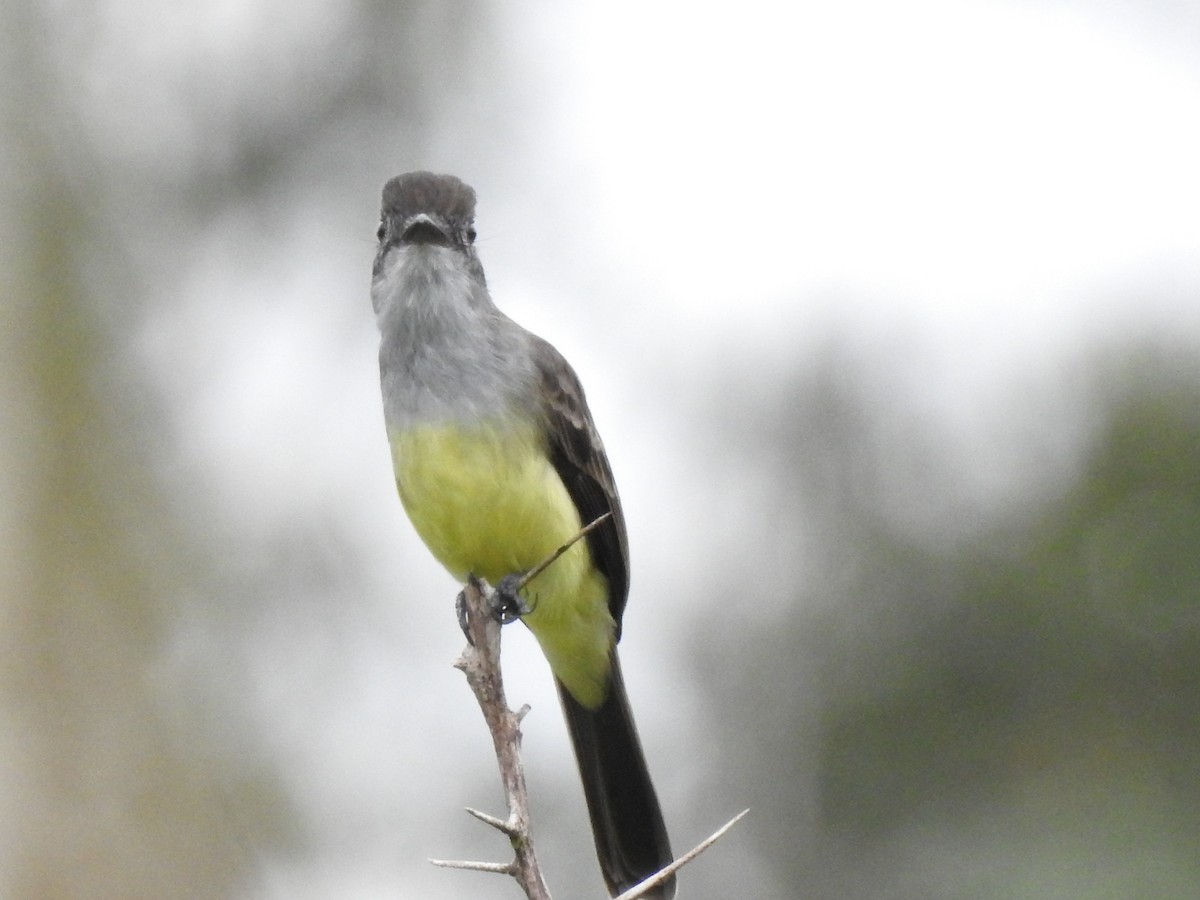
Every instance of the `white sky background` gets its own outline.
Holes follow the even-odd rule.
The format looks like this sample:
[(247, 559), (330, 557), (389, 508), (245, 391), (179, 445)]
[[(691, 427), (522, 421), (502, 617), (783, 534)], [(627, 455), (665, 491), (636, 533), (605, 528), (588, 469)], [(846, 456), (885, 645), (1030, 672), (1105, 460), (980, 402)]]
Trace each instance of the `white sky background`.
[[(1000, 3), (743, 3), (732, 6), (632, 2), (576, 4), (497, 4), (502, 72), (478, 74), (479, 92), (448, 111), (428, 160), (396, 160), (378, 152), (373, 182), (414, 167), (457, 172), (478, 189), (480, 252), (499, 305), (557, 344), (580, 371), (611, 454), (629, 515), (634, 558), (625, 655), (627, 674), (669, 810), (680, 808), (702, 772), (660, 762), (683, 758), (692, 698), (671, 677), (695, 662), (661, 665), (649, 653), (681, 654), (671, 630), (710, 558), (725, 558), (731, 534), (761, 499), (729, 448), (706, 445), (704, 416), (723, 381), (766, 392), (794, 361), (835, 334), (865, 356), (887, 359), (880, 413), (909, 408), (978, 463), (964, 480), (984, 498), (1013, 487), (995, 472), (998, 455), (1021, 453), (997, 434), (1033, 400), (1056, 411), (1056, 380), (1086, 345), (1132, 332), (1194, 337), (1200, 329), (1200, 87), (1195, 8), (1163, 6), (1173, 17), (1158, 22), (1123, 8)], [(425, 871), (424, 855), (455, 856), (475, 826), (450, 819), (476, 796), (413, 798), (411, 780), (453, 784), (457, 765), (488, 765), (459, 747), (482, 738), (451, 661), (460, 643), (449, 612), (454, 586), (419, 549), (393, 494), (379, 408), (368, 284), (378, 194), (358, 198), (352, 235), (318, 228), (331, 214), (297, 199), (296, 225), (280, 237), (279, 256), (230, 270), (242, 224), (230, 223), (189, 276), (195, 301), (148, 343), (155, 354), (185, 333), (220, 357), (190, 360), (194, 405), (184, 421), (192, 450), (249, 534), (320, 505), (360, 534), (373, 590), (371, 628), (339, 634), (347, 664), (297, 669), (291, 660), (332, 651), (285, 640), (262, 658), (259, 701), (329, 849), (325, 859), (269, 875), (267, 896), (394, 897), (397, 853), (413, 851), (404, 884), (451, 897), (456, 875)], [(514, 700), (535, 704), (526, 745), (534, 766), (567, 752), (549, 680), (529, 641), (514, 628), (506, 646)], [(711, 810), (711, 820), (676, 825), (680, 847), (735, 810)], [(446, 599), (444, 616), (391, 601), (400, 594)], [(415, 678), (424, 688), (396, 715), (396, 696)], [(480, 130), (497, 109), (516, 111), (497, 131)], [(435, 823), (415, 844), (408, 819)], [(731, 502), (726, 521), (713, 521), (715, 501)], [(1191, 45), (1175, 35), (1190, 23)]]
[[(1014, 3), (782, 4), (749, 2), (736, 5), (594, 4), (570, 13), (531, 3), (514, 21), (510, 53), (535, 87), (522, 150), (489, 190), (488, 143), (464, 162), (481, 167), (481, 251), (497, 293), (518, 318), (567, 342), (594, 395), (606, 387), (595, 375), (623, 359), (657, 369), (648, 386), (634, 365), (617, 366), (621, 408), (667, 381), (676, 404), (694, 381), (712, 390), (727, 378), (768, 392), (780, 370), (835, 333), (869, 361), (886, 359), (884, 409), (904, 400), (977, 461), (974, 490), (1001, 505), (1015, 478), (1029, 479), (1027, 460), (999, 459), (1010, 415), (1056, 416), (1056, 384), (1082, 348), (1131, 333), (1197, 334), (1200, 315), (1200, 57), (1182, 35), (1197, 35), (1200, 12), (1173, 7), (1161, 22), (1117, 5), (1080, 7)], [(661, 429), (662, 397), (641, 407), (636, 447)], [(543, 222), (546, 236), (530, 241), (528, 232)]]
[[(549, 110), (530, 119), (530, 148), (551, 158), (522, 165), (523, 178), (562, 173), (572, 220), (586, 218), (590, 241), (605, 236), (604, 260), (650, 283), (657, 308), (698, 339), (730, 330), (756, 341), (793, 333), (783, 315), (804, 324), (830, 285), (864, 297), (866, 308), (822, 312), (870, 320), (912, 317), (943, 324), (981, 318), (1001, 333), (1026, 326), (1030, 317), (1056, 338), (1123, 315), (1118, 309), (1086, 310), (1111, 285), (1160, 274), (1195, 279), (1197, 274), (1200, 124), (1200, 60), (1130, 17), (1092, 17), (1072, 7), (991, 3), (819, 4), (780, 14), (779, 4), (750, 2), (731, 11), (699, 4), (683, 16), (673, 4), (592, 5), (573, 22), (560, 13), (537, 26), (517, 23), (515, 47), (537, 50)], [(1191, 304), (1182, 313), (1193, 327), (1199, 315)]]

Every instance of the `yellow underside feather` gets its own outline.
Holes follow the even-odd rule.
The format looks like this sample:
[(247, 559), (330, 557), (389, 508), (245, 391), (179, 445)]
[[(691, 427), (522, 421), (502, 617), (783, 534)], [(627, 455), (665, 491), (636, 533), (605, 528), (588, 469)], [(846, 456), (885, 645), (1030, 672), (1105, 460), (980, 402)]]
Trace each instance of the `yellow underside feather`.
[[(393, 433), (389, 436), (399, 491), (404, 506), (419, 535), (439, 561), (461, 582), (471, 572), (495, 584), (504, 576), (530, 569), (575, 535), (582, 525), (576, 508), (531, 427), (441, 424)], [(580, 541), (529, 584), (524, 593), (532, 611), (522, 618), (538, 640), (556, 676), (582, 705), (593, 709), (604, 700), (615, 626), (608, 610), (608, 581), (592, 564), (586, 541)]]

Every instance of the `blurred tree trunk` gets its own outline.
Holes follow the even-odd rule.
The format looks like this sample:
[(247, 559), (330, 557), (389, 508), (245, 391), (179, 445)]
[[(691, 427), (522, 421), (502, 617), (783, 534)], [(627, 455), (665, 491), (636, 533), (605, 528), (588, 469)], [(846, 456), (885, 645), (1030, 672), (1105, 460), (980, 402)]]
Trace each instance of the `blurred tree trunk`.
[(168, 725), (188, 718), (153, 676), (175, 600), (190, 564), (147, 460), (154, 426), (148, 391), (125, 373), (120, 320), (132, 307), (128, 279), (119, 275), (121, 250), (83, 185), (102, 175), (73, 130), (68, 105), (56, 97), (50, 62), (27, 9), (11, 7), (3, 17), (6, 65), (0, 110), (4, 116), (0, 270), (0, 407), (2, 413), (0, 547), (0, 787), (5, 813), (0, 831), (0, 895), (13, 898), (225, 897), (246, 874), (251, 850), (231, 822), (221, 791), (205, 773), (206, 748), (192, 745)]
[(170, 522), (158, 531), (147, 527), (146, 508), (161, 505), (135, 449), (137, 432), (116, 433), (117, 424), (132, 418), (111, 367), (115, 349), (98, 316), (91, 314), (72, 249), (87, 245), (95, 253), (104, 238), (87, 232), (87, 212), (51, 171), (39, 172), (33, 203), (21, 210), (27, 238), (17, 257), (5, 260), (6, 318), (3, 379), (8, 386), (6, 460), (13, 482), (6, 501), (6, 551), (0, 666), (8, 733), (5, 776), (11, 800), (1, 892), (11, 897), (226, 896), (241, 854), (221, 828), (218, 798), (208, 793), (187, 757), (190, 748), (171, 745), (151, 675), (169, 607), (170, 572), (174, 564)]

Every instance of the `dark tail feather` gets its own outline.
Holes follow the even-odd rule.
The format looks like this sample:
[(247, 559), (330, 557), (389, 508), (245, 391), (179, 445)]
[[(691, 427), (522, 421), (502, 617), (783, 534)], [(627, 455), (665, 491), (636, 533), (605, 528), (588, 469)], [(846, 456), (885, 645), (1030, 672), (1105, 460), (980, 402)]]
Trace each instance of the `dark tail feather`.
[[(580, 705), (558, 681), (559, 694), (581, 775), (600, 866), (611, 896), (616, 896), (663, 868), (673, 859), (657, 797), (647, 769), (628, 702), (618, 660), (614, 648), (609, 693), (602, 706), (592, 711)], [(653, 900), (671, 900), (675, 895), (674, 877), (647, 896)]]

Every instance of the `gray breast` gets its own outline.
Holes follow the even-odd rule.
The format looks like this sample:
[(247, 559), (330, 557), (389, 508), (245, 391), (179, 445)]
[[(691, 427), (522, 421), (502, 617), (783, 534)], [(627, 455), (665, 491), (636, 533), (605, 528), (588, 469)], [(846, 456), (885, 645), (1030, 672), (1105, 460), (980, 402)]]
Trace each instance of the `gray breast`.
[(389, 429), (440, 421), (467, 421), (535, 414), (538, 406), (536, 375), (530, 348), (530, 335), (493, 305), (485, 286), (470, 275), (452, 250), (428, 247), (437, 253), (401, 254), (373, 281), (372, 292), (381, 331), (380, 363), (385, 415)]

